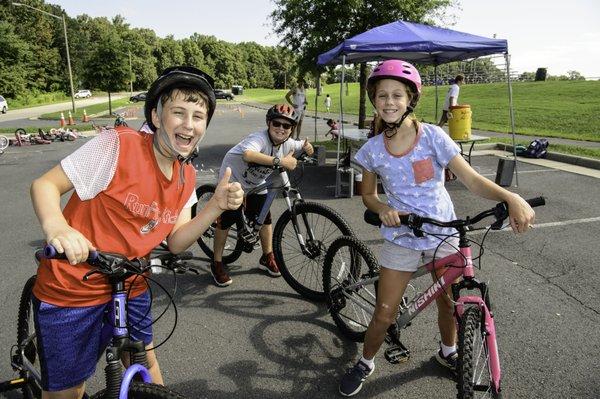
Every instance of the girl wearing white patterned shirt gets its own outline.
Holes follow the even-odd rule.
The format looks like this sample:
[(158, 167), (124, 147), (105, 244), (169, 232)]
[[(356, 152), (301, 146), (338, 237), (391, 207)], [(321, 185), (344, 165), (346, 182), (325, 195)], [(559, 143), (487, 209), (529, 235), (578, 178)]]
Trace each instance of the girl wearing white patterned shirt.
[[(398, 306), (414, 271), (423, 263), (433, 260), (434, 252), (437, 259), (457, 252), (457, 240), (449, 240), (436, 250), (440, 240), (427, 234), (422, 238), (415, 237), (407, 227), (401, 225), (399, 215), (411, 213), (446, 221), (456, 219), (452, 202), (444, 186), (444, 168), (448, 167), (472, 193), (485, 198), (508, 203), (511, 226), (514, 232), (525, 232), (533, 222), (535, 213), (521, 197), (506, 190), (475, 172), (463, 158), (457, 146), (442, 129), (434, 125), (419, 123), (415, 118), (409, 118), (421, 95), (421, 78), (414, 66), (401, 60), (388, 60), (377, 65), (368, 80), (367, 93), (381, 120), (380, 126), (376, 126), (375, 135), (356, 153), (355, 160), (363, 167), (362, 198), (367, 208), (377, 213), (382, 222), (381, 232), (385, 240), (380, 255), (380, 274), (375, 311), (366, 333), (362, 357), (342, 378), (339, 389), (343, 396), (351, 396), (359, 392), (363, 382), (374, 370), (374, 357), (383, 342), (388, 328), (395, 319)], [(457, 334), (453, 316), (453, 304), (447, 295), (437, 298), (438, 319), (441, 341), (436, 357), (439, 363), (451, 369), (455, 368), (457, 356), (456, 349)], [(377, 195), (377, 176), (381, 179), (387, 198), (384, 203)], [(423, 229), (432, 233), (451, 234), (453, 230), (427, 226)]]

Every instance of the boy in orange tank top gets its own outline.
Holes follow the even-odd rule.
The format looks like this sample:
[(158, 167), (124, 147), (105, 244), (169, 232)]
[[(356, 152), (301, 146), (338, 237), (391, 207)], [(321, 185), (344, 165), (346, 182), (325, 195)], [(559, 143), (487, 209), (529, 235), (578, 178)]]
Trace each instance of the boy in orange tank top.
[[(229, 183), (230, 170), (225, 173), (209, 203), (192, 219), (191, 207), (197, 200), (195, 194), (195, 170), (190, 164), (214, 112), (216, 104), (212, 78), (195, 67), (173, 67), (165, 70), (149, 89), (145, 106), (146, 121), (153, 134), (122, 127), (102, 133), (85, 144), (44, 175), (34, 181), (31, 187), (32, 202), (47, 241), (69, 260), (43, 260), (38, 269), (38, 277), (34, 290), (34, 316), (40, 352), (44, 398), (82, 398), (85, 381), (94, 373), (97, 357), (107, 344), (100, 337), (103, 310), (110, 300), (110, 287), (103, 276), (94, 276), (84, 282), (82, 278), (91, 267), (85, 262), (90, 250), (119, 253), (130, 258), (145, 256), (165, 238), (172, 253), (181, 252), (190, 246), (223, 211), (237, 209), (242, 202), (243, 192), (239, 183)], [(144, 284), (131, 288), (129, 313), (140, 320), (131, 320), (133, 325), (148, 326), (151, 322), (149, 295)], [(163, 382), (154, 351), (148, 351), (149, 370), (155, 384)], [(152, 347), (152, 329), (148, 327), (131, 333), (133, 339), (143, 340), (147, 348)], [(60, 207), (60, 196), (75, 189), (63, 212)]]

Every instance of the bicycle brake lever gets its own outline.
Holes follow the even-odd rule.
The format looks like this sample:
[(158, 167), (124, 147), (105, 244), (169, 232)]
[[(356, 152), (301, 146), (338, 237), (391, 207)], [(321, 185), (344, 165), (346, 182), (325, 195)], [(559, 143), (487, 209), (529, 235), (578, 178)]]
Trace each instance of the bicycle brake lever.
[(83, 278), (83, 281), (87, 281), (89, 277), (93, 275), (94, 274), (101, 274), (103, 273), (99, 270), (101, 269), (93, 269), (85, 274)]

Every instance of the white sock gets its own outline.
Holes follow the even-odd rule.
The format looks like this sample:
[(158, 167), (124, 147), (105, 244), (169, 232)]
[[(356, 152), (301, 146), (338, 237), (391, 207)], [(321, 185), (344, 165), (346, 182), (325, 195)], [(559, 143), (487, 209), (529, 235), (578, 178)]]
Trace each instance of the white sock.
[(446, 357), (451, 354), (455, 352), (456, 352), (456, 345), (451, 346), (447, 346), (440, 342), (440, 346), (442, 351), (443, 356)]
[(375, 366), (374, 359), (367, 359), (363, 357), (361, 357), (360, 361), (367, 365), (371, 370), (373, 370)]

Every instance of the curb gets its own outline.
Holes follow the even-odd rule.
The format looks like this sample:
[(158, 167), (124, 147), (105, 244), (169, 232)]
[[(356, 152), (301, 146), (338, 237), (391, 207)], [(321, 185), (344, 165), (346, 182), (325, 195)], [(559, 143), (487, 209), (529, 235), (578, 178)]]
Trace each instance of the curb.
[[(600, 170), (600, 160), (584, 157), (575, 156), (571, 155), (548, 151), (547, 156), (542, 159), (546, 159), (562, 163), (593, 169)], [(502, 150), (506, 151), (512, 154), (513, 149), (512, 145), (501, 143), (490, 143), (493, 144), (493, 149)], [(519, 158), (528, 159), (525, 157), (517, 157)], [(478, 148), (477, 146), (474, 148)]]

